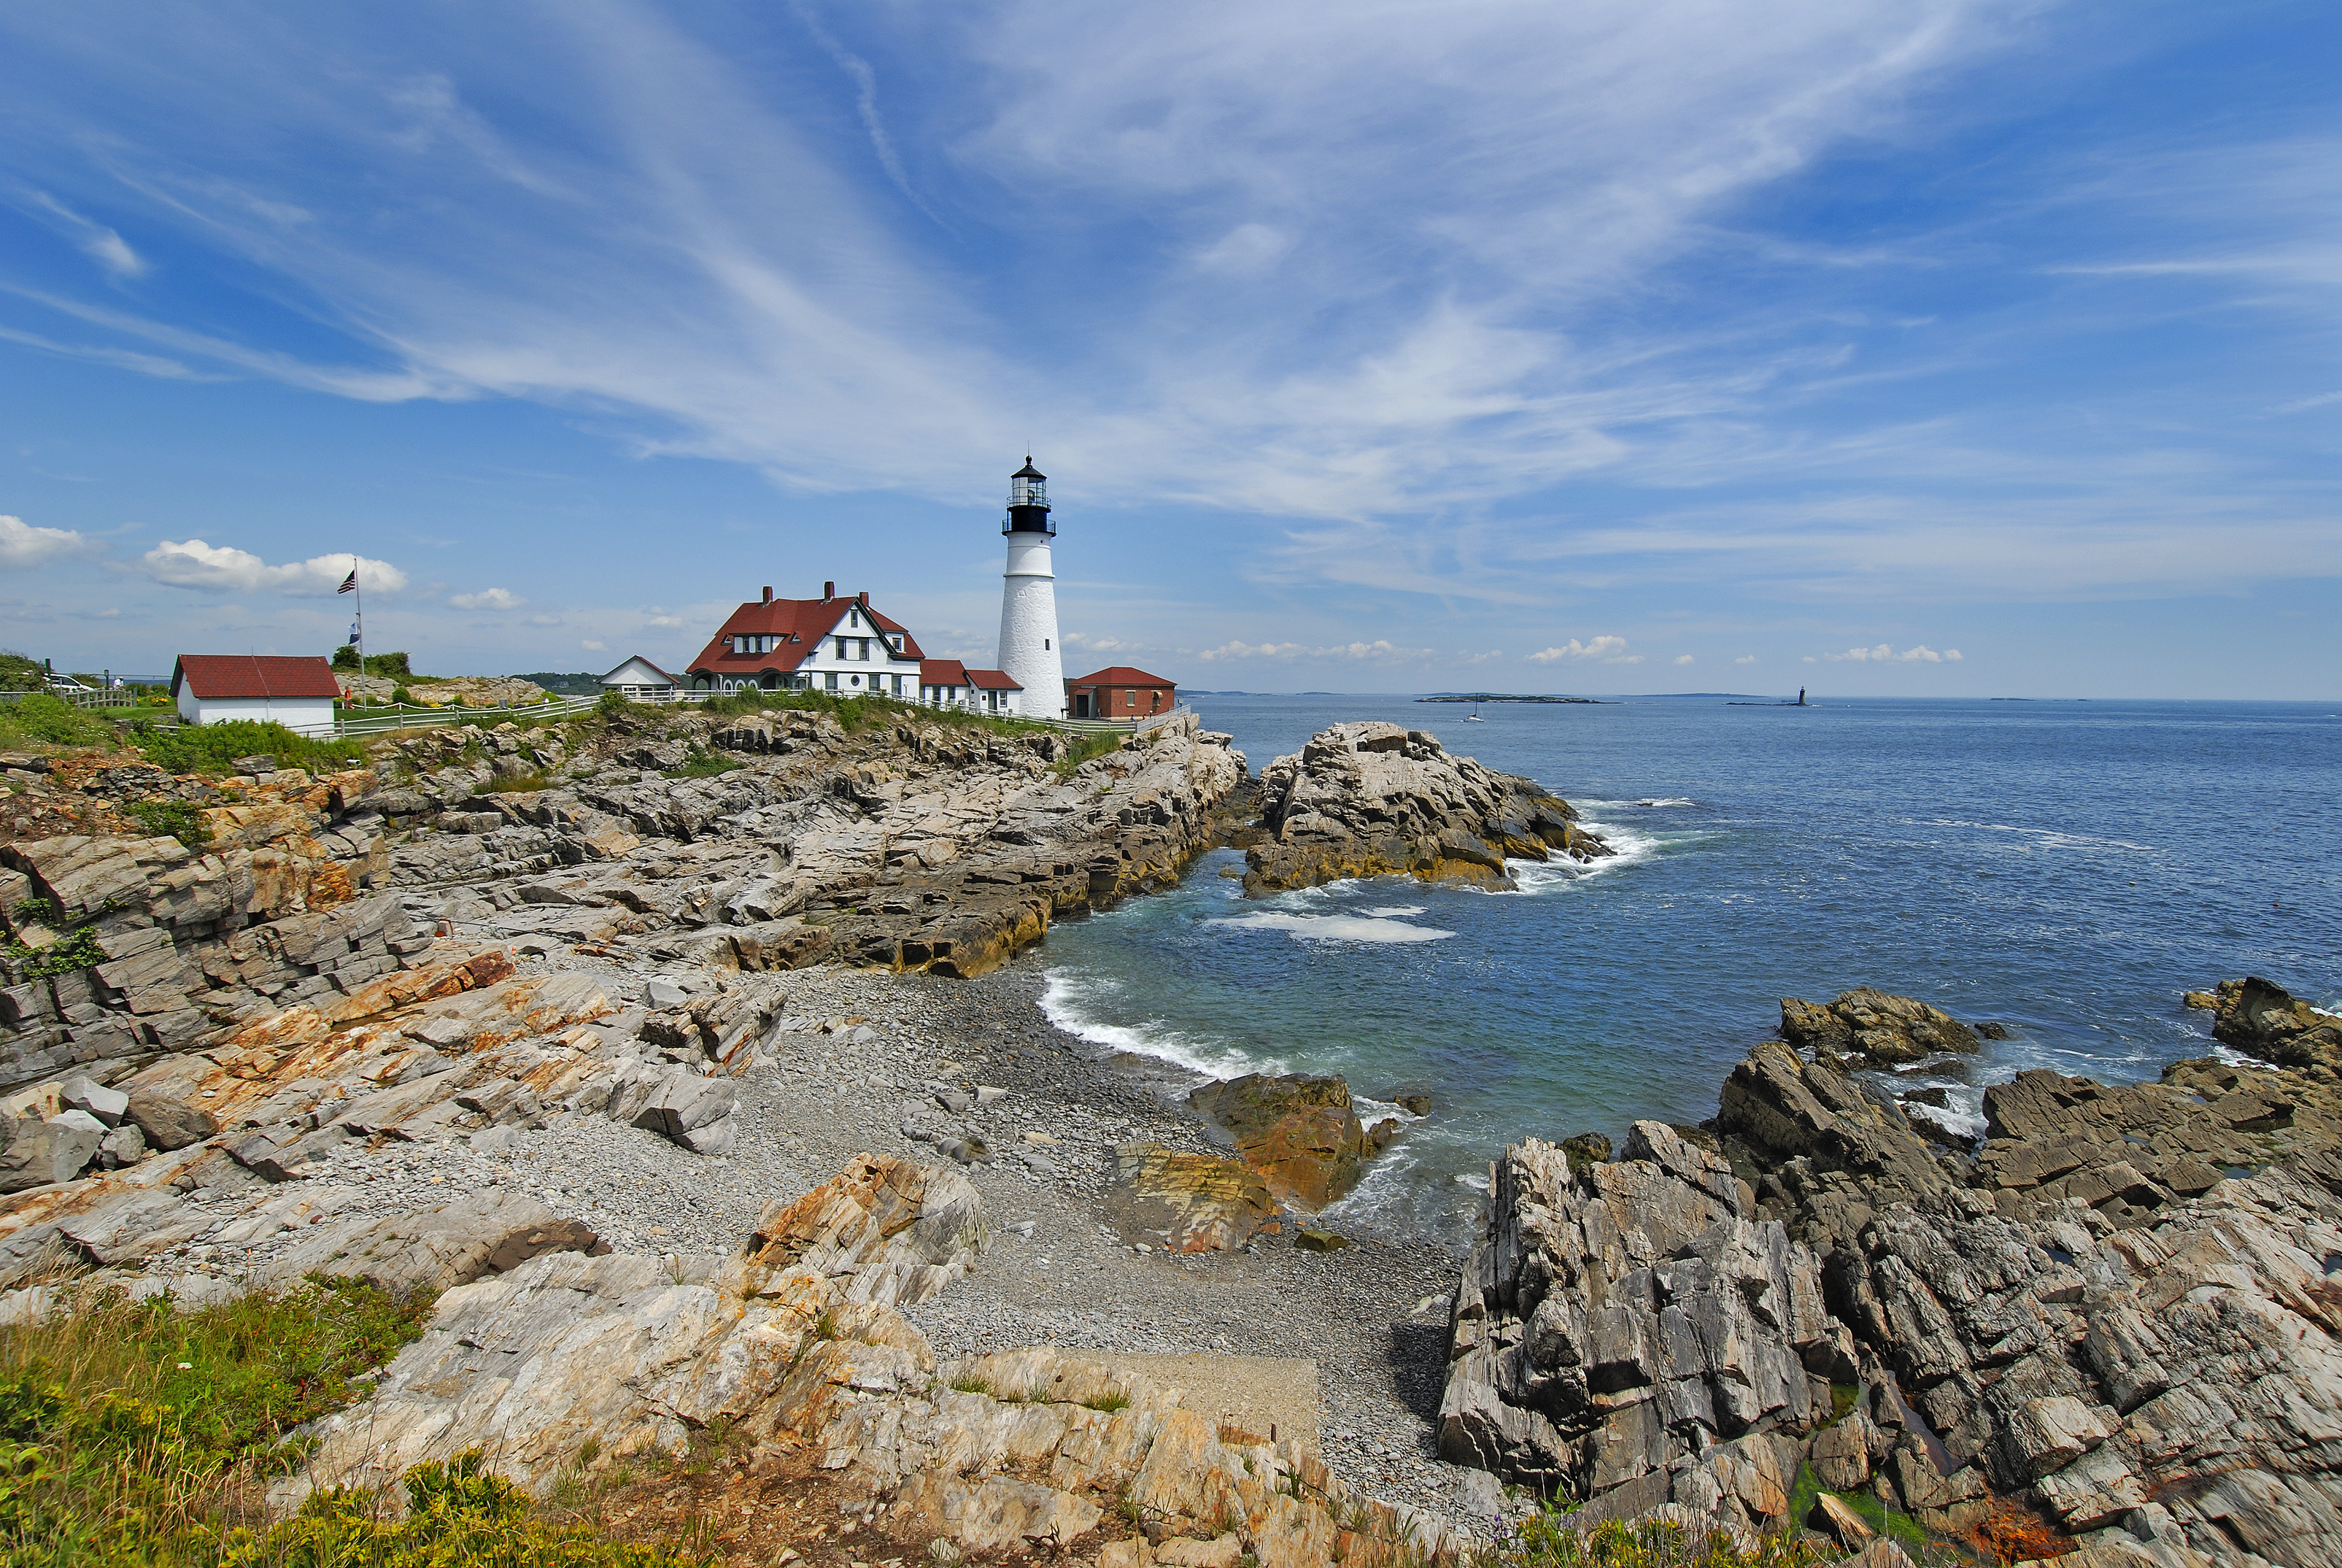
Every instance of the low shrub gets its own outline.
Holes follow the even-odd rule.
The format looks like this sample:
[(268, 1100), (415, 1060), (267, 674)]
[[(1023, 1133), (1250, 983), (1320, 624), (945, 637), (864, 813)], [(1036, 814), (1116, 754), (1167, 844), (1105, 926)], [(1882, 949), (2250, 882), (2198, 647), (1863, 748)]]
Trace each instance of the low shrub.
[(745, 759), (694, 747), (690, 757), (677, 767), (665, 771), (664, 777), (676, 779), (716, 776), (746, 765)]
[(61, 745), (102, 745), (115, 744), (120, 737), (115, 726), (95, 713), (76, 707), (49, 692), (36, 691), (0, 710), (0, 720), (23, 738), (15, 744), (34, 743)]
[(12, 650), (0, 650), (0, 692), (28, 692), (40, 690), (46, 681), (46, 670), (39, 661)]
[(297, 767), (316, 774), (358, 766), (365, 760), (365, 744), (356, 739), (323, 741), (304, 737), (278, 723), (240, 720), (215, 724), (148, 730), (138, 740), (138, 748), (148, 760), (175, 774), (202, 774), (215, 776), (229, 771), (235, 758), (255, 754), (273, 754), (280, 767)]
[(553, 1523), (540, 1516), (511, 1483), (485, 1471), (479, 1452), (469, 1451), (450, 1462), (418, 1464), (403, 1477), (408, 1505), (405, 1518), (388, 1519), (378, 1497), (367, 1491), (337, 1488), (314, 1494), (297, 1515), (262, 1533), (240, 1530), (227, 1543), (223, 1568), (663, 1568), (702, 1561), (668, 1547), (605, 1542), (586, 1524)]
[(393, 705), (408, 706), (417, 705), (411, 692), (404, 684), (395, 685), (391, 696)]
[(202, 807), (185, 801), (153, 801), (130, 803), (124, 808), (150, 835), (174, 837), (190, 850), (199, 849), (210, 841), (211, 835), (204, 819)]

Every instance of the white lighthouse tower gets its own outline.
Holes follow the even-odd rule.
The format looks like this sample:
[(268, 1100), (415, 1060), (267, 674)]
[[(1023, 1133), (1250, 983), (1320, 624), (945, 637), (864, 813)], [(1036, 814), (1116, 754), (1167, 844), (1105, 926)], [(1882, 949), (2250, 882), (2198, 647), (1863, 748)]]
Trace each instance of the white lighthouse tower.
[(1023, 467), (1013, 475), (1002, 532), (1008, 541), (996, 666), (1022, 687), (1021, 712), (1044, 719), (1065, 715), (1065, 689), (1050, 547), (1056, 530), (1046, 492), (1046, 476), (1034, 466), (1029, 454)]

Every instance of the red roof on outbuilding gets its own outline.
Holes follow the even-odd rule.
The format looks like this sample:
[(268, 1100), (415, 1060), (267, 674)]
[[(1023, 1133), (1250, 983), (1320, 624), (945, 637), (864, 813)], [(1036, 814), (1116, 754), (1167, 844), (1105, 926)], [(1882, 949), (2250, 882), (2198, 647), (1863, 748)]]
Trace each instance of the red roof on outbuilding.
[(961, 660), (926, 659), (922, 662), (920, 679), (923, 685), (953, 686), (970, 686), (988, 689), (1022, 690), (1021, 685), (1001, 671), (968, 668)]
[(1169, 679), (1152, 674), (1130, 666), (1109, 666), (1093, 674), (1075, 678), (1070, 684), (1076, 686), (1107, 685), (1116, 686), (1158, 687), (1176, 690), (1176, 683)]
[(184, 683), (198, 699), (210, 700), (322, 698), (338, 698), (342, 693), (327, 659), (320, 656), (196, 655), (179, 655), (171, 679), (175, 698)]

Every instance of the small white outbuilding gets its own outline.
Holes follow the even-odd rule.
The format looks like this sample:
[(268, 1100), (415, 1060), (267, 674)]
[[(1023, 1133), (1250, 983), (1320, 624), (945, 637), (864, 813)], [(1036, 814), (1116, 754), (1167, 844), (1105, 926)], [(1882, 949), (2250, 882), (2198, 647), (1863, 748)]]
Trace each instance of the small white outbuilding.
[(273, 721), (305, 734), (331, 736), (335, 728), (335, 704), (342, 693), (328, 661), (324, 656), (182, 655), (175, 662), (171, 682), (174, 699), (182, 720), (190, 724), (211, 724), (236, 720)]
[(682, 684), (673, 675), (639, 655), (634, 655), (598, 679), (598, 684), (605, 690), (618, 690), (630, 701), (646, 702), (671, 701)]

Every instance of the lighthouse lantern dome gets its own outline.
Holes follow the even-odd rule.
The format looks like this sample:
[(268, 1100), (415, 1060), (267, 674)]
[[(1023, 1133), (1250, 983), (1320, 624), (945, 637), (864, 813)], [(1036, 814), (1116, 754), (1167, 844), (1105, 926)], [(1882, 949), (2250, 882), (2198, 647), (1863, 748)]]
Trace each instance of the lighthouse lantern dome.
[(1002, 525), (1002, 533), (1028, 532), (1053, 535), (1056, 530), (1046, 489), (1046, 475), (1037, 470), (1028, 454), (1024, 465), (1012, 475), (1006, 518)]

